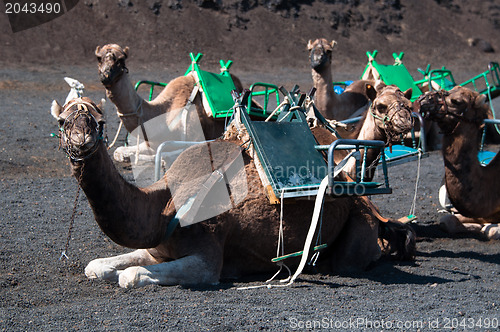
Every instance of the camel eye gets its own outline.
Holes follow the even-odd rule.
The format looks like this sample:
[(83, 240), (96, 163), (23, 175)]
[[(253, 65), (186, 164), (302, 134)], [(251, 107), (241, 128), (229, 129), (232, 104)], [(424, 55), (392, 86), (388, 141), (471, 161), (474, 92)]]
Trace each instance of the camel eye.
[(385, 112), (387, 109), (387, 105), (383, 104), (377, 104), (377, 110), (381, 112)]
[(98, 56), (97, 59), (98, 62), (101, 62), (102, 58), (101, 56)]
[(452, 98), (451, 101), (452, 104), (455, 105), (459, 105), (461, 103), (459, 99), (456, 99)]

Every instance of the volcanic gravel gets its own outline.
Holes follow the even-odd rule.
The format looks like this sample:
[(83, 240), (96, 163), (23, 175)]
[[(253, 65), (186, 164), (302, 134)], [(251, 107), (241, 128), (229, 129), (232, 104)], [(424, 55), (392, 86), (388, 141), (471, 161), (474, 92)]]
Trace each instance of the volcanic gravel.
[[(0, 221), (0, 331), (41, 331), (82, 330), (87, 331), (144, 330), (148, 331), (169, 330), (203, 331), (324, 329), (351, 330), (428, 330), (454, 328), (458, 330), (497, 330), (500, 318), (499, 282), (500, 241), (487, 241), (477, 236), (451, 236), (441, 231), (436, 224), (440, 217), (437, 194), (444, 173), (441, 152), (432, 152), (421, 160), (416, 207), (417, 222), (412, 224), (418, 236), (416, 261), (412, 262), (399, 262), (383, 258), (366, 271), (347, 275), (302, 274), (292, 286), (243, 290), (237, 287), (259, 286), (271, 275), (256, 275), (237, 280), (222, 280), (219, 285), (206, 287), (152, 286), (135, 289), (121, 289), (116, 284), (86, 279), (83, 270), (90, 260), (131, 251), (113, 243), (98, 229), (84, 194), (80, 196), (68, 251), (68, 259), (59, 260), (65, 246), (77, 188), (76, 180), (71, 176), (67, 159), (50, 133), (57, 132), (56, 122), (50, 114), (50, 104), (53, 98), (63, 102), (69, 89), (62, 80), (63, 75), (77, 78), (87, 85), (86, 95), (97, 101), (103, 96), (103, 90), (96, 82), (95, 67), (50, 67), (43, 70), (25, 69), (1, 69), (0, 107), (3, 119), (0, 123)], [(414, 161), (388, 169), (394, 194), (372, 197), (385, 216), (398, 218), (408, 214), (413, 201), (418, 162)], [(309, 89), (309, 76), (305, 73), (281, 77), (287, 88), (294, 82)], [(107, 104), (108, 136), (114, 135), (118, 124), (112, 105)], [(133, 182), (129, 164), (117, 164), (118, 170)], [(251, 81), (260, 74), (254, 72), (241, 75), (244, 81)], [(171, 78), (173, 74), (161, 73)], [(132, 80), (140, 79), (132, 74)], [(160, 73), (145, 73), (152, 76)]]

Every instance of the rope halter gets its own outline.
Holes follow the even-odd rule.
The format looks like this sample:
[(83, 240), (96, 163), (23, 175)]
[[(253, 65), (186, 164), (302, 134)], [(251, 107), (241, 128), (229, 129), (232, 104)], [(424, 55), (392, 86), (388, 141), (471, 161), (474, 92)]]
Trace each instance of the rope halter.
[[(103, 138), (104, 121), (102, 113), (93, 103), (86, 101), (81, 98), (77, 98), (66, 104), (60, 117), (60, 127), (59, 129), (61, 133), (60, 138), (59, 145), (70, 159), (73, 162), (80, 162), (88, 158), (96, 152), (99, 143)], [(90, 142), (94, 141), (90, 147), (85, 146)], [(77, 135), (77, 141), (73, 138)]]
[[(388, 105), (386, 111), (379, 115), (375, 113), (375, 109), (376, 109), (378, 105), (375, 101), (380, 97), (378, 96), (370, 106), (369, 112), (373, 118), (378, 120), (382, 122), (384, 131), (388, 140), (387, 141), (389, 144), (394, 139), (400, 135), (406, 133), (396, 128), (394, 123), (394, 119), (397, 115), (401, 115), (402, 112), (406, 112), (410, 120), (408, 131), (410, 130), (413, 125), (413, 118), (411, 115), (411, 105), (407, 105), (405, 102), (405, 98), (403, 93), (399, 90), (393, 94), (397, 99)], [(380, 96), (384, 94), (383, 91)]]

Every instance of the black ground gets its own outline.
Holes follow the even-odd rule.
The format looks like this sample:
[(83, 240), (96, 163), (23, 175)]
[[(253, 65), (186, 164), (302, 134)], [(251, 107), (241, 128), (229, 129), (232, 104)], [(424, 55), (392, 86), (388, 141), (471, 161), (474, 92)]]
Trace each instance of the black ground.
[[(235, 60), (233, 70), (246, 84), (261, 81), (291, 86), (298, 83), (305, 92), (311, 84), (305, 49), (307, 38), (325, 37), (339, 41), (339, 53), (335, 60), (339, 80), (360, 76), (365, 62), (364, 52), (378, 47), (388, 64), (392, 51), (406, 50), (405, 62), (416, 77), (416, 67), (429, 63), (450, 67), (460, 82), (478, 73), (492, 60), (499, 61), (497, 53), (485, 53), (466, 44), (465, 37), (484, 38), (500, 51), (498, 35), (498, 1), (436, 1), (426, 0), (398, 5), (399, 1), (347, 2), (338, 12), (352, 11), (346, 17), (357, 18), (336, 26), (331, 5), (341, 6), (342, 2), (300, 2), (299, 10), (285, 8), (294, 2), (276, 2), (286, 7), (277, 11), (259, 7), (244, 12), (200, 7), (195, 3), (210, 7), (209, 2), (184, 3), (184, 9), (168, 9), (179, 2), (150, 1), (124, 6), (96, 1), (83, 1), (68, 14), (41, 27), (13, 34), (1, 13), (0, 58), (0, 111), (3, 119), (0, 123), (0, 331), (90, 330), (288, 330), (298, 328), (331, 328), (341, 330), (429, 330), (455, 327), (460, 330), (497, 330), (500, 318), (499, 284), (500, 243), (475, 237), (449, 236), (435, 225), (439, 219), (437, 193), (443, 174), (441, 152), (434, 152), (422, 160), (416, 205), (417, 258), (413, 264), (382, 260), (365, 272), (344, 276), (305, 274), (290, 288), (240, 290), (236, 287), (260, 285), (269, 275), (251, 276), (239, 281), (223, 281), (217, 286), (202, 288), (166, 287), (150, 286), (138, 289), (124, 290), (113, 284), (87, 280), (82, 270), (91, 259), (130, 251), (111, 242), (97, 227), (85, 198), (81, 196), (68, 254), (69, 260), (58, 260), (66, 239), (77, 186), (65, 157), (49, 134), (58, 128), (49, 111), (52, 99), (65, 100), (68, 89), (62, 78), (66, 76), (77, 78), (87, 86), (86, 94), (97, 101), (104, 95), (97, 77), (93, 51), (97, 45), (115, 41), (131, 47), (129, 67), (132, 80), (147, 79), (166, 81), (183, 73), (189, 64), (187, 51), (205, 52), (206, 69), (214, 69), (219, 58)], [(412, 162), (390, 168), (390, 179), (394, 194), (372, 197), (385, 216), (398, 217), (408, 214), (412, 203), (418, 163)], [(220, 39), (220, 47), (209, 41), (210, 34), (198, 35), (196, 24), (186, 19), (196, 17), (224, 17), (223, 26), (234, 23)], [(160, 38), (160, 29), (172, 27), (167, 19), (177, 15), (185, 20), (178, 33), (168, 33), (169, 40)], [(107, 104), (110, 137), (119, 125), (112, 106)], [(118, 169), (129, 177), (130, 165), (118, 164)], [(445, 25), (435, 17), (444, 12), (450, 18)], [(138, 19), (129, 25), (123, 23), (124, 17)], [(161, 3), (159, 15), (154, 14), (155, 3)], [(145, 48), (153, 39), (158, 41), (154, 48)], [(220, 20), (214, 20), (214, 31), (219, 31)], [(414, 27), (432, 29), (417, 34)], [(149, 55), (155, 60), (149, 64), (143, 64)], [(264, 31), (259, 37), (259, 23)], [(419, 25), (427, 17), (430, 21)], [(144, 29), (136, 22), (144, 22)]]

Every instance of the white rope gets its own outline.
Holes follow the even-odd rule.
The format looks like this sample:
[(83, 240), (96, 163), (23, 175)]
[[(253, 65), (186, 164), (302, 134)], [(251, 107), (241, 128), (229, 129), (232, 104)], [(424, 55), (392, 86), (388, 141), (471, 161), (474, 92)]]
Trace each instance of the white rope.
[(315, 202), (314, 210), (312, 219), (311, 223), (306, 239), (301, 260), (297, 269), (293, 276), (289, 280), (287, 284), (281, 285), (275, 285), (269, 284), (254, 286), (236, 288), (239, 290), (243, 290), (261, 288), (265, 287), (269, 289), (273, 287), (287, 287), (291, 285), (294, 281), (302, 272), (307, 262), (310, 249), (317, 226), (320, 215), (322, 209), (324, 197), (326, 190), (328, 186), (328, 176), (326, 176), (321, 182)]
[[(123, 121), (121, 119), (122, 117), (137, 116), (139, 120), (139, 125), (140, 125), (142, 114), (143, 116), (143, 111), (142, 107), (144, 99), (141, 99), (139, 104), (134, 112), (125, 114), (118, 111), (117, 107), (116, 112), (119, 118), (120, 118), (120, 122), (119, 127), (116, 133), (112, 143), (108, 146), (108, 149), (112, 148), (116, 142), (119, 135), (121, 131), (123, 125)], [(139, 114), (139, 110), (141, 111)]]
[(268, 122), (275, 114), (278, 110), (282, 108), (285, 104), (289, 104), (289, 102), (288, 97), (285, 97), (282, 103), (280, 103), (272, 113), (266, 118), (264, 122)]
[(112, 148), (116, 142), (120, 133), (121, 129), (123, 125), (123, 123), (124, 122), (120, 121), (119, 127), (114, 138), (112, 142), (108, 147), (108, 149)]
[(409, 215), (414, 215), (416, 208), (416, 203), (418, 187), (419, 179), (420, 175), (420, 171), (421, 161), (422, 151), (420, 147), (418, 150), (418, 160), (417, 173), (415, 185), (414, 195), (412, 204), (410, 210)]

